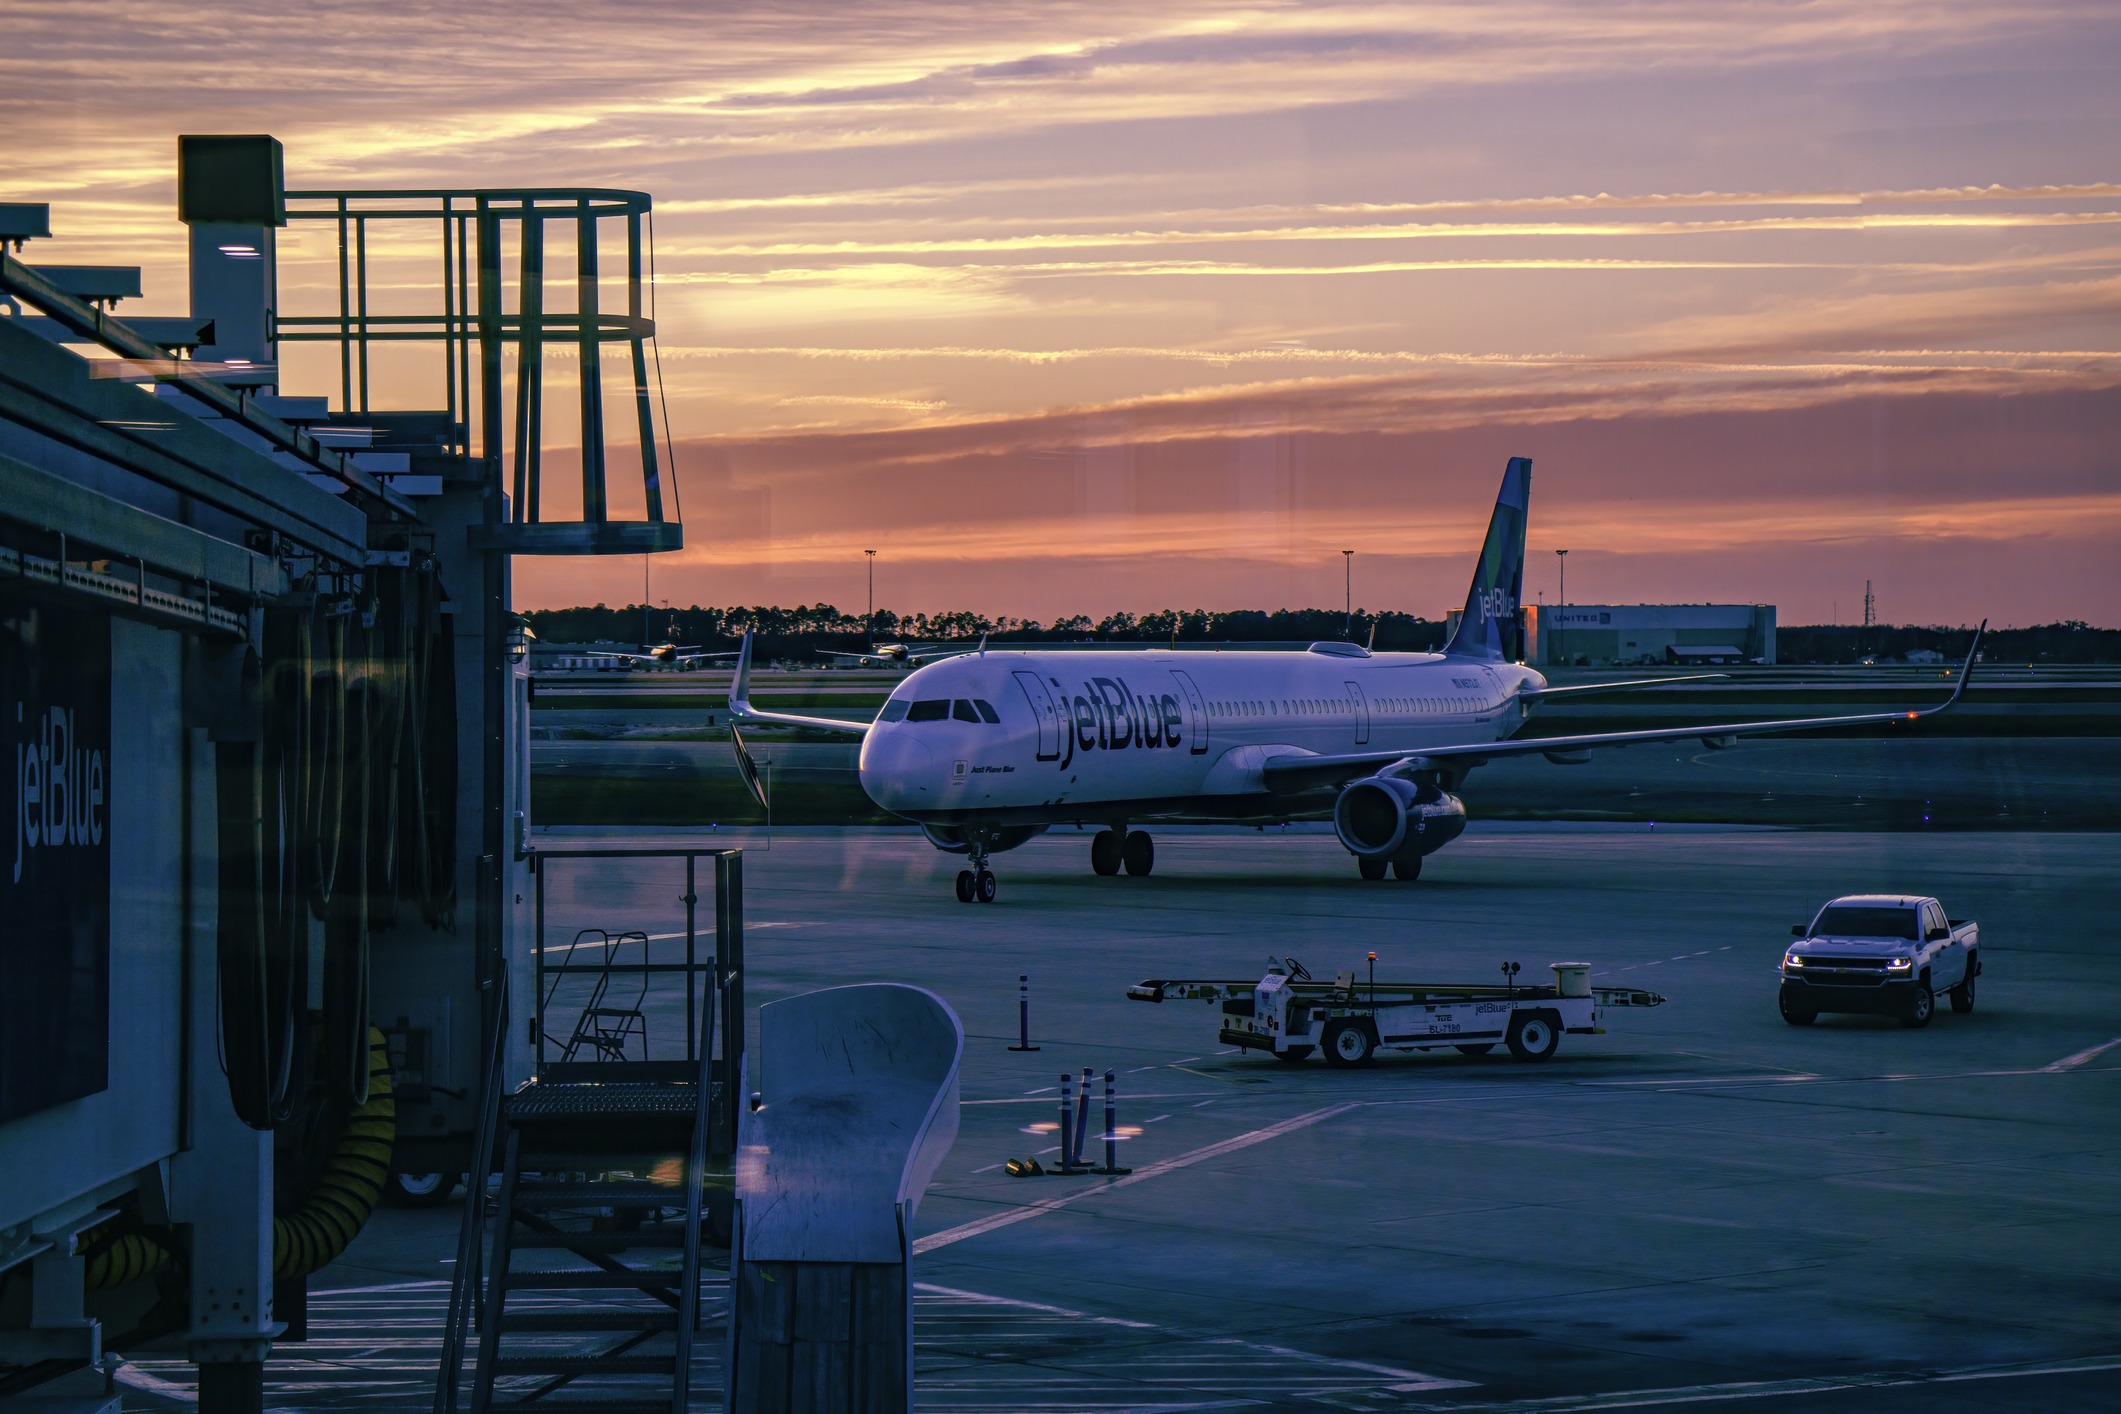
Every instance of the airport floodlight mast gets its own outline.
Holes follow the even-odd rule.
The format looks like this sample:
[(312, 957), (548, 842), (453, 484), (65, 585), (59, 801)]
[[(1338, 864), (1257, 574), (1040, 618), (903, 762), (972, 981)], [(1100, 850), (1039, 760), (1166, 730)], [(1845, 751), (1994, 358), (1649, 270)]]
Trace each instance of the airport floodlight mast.
[(868, 582), (868, 604), (865, 625), (866, 647), (873, 652), (875, 645), (874, 616), (874, 566), (876, 553), (875, 549), (866, 549), (864, 553), (866, 558)]
[(1352, 562), (1353, 550), (1343, 550), (1344, 562), (1344, 605), (1346, 620), (1344, 635), (1345, 640), (1353, 642), (1352, 617)]
[(1555, 553), (1560, 567), (1560, 580), (1558, 592), (1559, 605), (1557, 614), (1554, 653), (1556, 658), (1560, 658), (1560, 625), (1565, 621), (1567, 600), (1566, 591), (1566, 555), (1570, 552), (1566, 549), (1557, 549)]

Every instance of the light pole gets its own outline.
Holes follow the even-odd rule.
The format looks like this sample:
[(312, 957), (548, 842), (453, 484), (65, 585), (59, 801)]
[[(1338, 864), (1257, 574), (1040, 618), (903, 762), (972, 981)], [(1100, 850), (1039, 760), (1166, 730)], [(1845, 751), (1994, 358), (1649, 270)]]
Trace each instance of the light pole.
[(1352, 562), (1353, 550), (1343, 550), (1344, 562), (1344, 609), (1346, 617), (1344, 635), (1346, 641), (1352, 642)]
[(867, 565), (868, 585), (868, 610), (865, 622), (865, 631), (868, 649), (874, 650), (874, 565), (876, 552), (873, 548), (864, 551)]
[[(1555, 636), (1555, 654), (1560, 655), (1560, 623), (1565, 620), (1567, 600), (1566, 593), (1566, 556), (1570, 551), (1559, 548), (1556, 552), (1560, 570), (1559, 597), (1560, 601)], [(1566, 665), (1566, 658), (1561, 661)]]

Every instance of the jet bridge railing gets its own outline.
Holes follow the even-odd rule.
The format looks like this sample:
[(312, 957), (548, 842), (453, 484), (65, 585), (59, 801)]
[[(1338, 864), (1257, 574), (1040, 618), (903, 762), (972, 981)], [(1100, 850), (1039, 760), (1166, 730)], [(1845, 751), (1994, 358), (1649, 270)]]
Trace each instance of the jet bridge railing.
[[(613, 1079), (692, 1081), (700, 1072), (702, 1036), (711, 1037), (708, 1134), (715, 1153), (734, 1153), (745, 1034), (742, 849), (589, 848), (534, 850), (529, 856), (533, 881), (533, 1006), (530, 1029), (535, 1077), (542, 1081)], [(562, 904), (549, 888), (556, 870), (583, 868), (600, 871), (599, 888), (609, 890), (612, 865), (624, 861), (669, 862), (666, 878), (683, 886), (673, 901), (682, 906), (681, 920), (672, 917), (650, 881), (633, 884), (616, 903), (569, 898)], [(713, 1024), (702, 1029), (702, 1008), (713, 1008)], [(712, 896), (702, 899), (703, 874), (711, 876)], [(710, 921), (702, 927), (701, 903), (711, 908)]]

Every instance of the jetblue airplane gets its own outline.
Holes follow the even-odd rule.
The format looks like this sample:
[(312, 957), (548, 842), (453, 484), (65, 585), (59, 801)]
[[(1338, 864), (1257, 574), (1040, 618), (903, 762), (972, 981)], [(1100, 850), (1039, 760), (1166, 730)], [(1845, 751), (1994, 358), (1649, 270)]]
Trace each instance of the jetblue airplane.
[(1097, 875), (1148, 875), (1155, 864), (1153, 838), (1135, 825), (1146, 821), (1271, 823), (1329, 817), (1365, 880), (1419, 878), (1423, 859), (1462, 833), (1467, 814), (1457, 793), (1471, 769), (1489, 760), (1536, 753), (1562, 764), (1581, 763), (1595, 749), (1696, 738), (1719, 750), (1742, 736), (1914, 720), (1954, 705), (1965, 689), (1973, 651), (1945, 703), (1919, 710), (1513, 740), (1538, 702), (1565, 694), (1647, 686), (1675, 678), (1558, 688), (1517, 659), (1531, 461), (1510, 459), (1458, 627), (1442, 653), (1376, 653), (1354, 643), (1316, 642), (1306, 651), (1208, 653), (1155, 649), (1096, 652), (981, 649), (918, 668), (896, 687), (872, 724), (762, 711), (748, 703), (749, 638), (741, 649), (727, 700), (735, 755), (752, 792), (765, 801), (742, 734), (745, 727), (796, 727), (860, 735), (859, 782), (877, 806), (918, 824), (938, 848), (969, 857), (956, 885), (959, 901), (992, 902), (997, 890), (989, 856), (1017, 847), (1057, 823), (1098, 823), (1090, 860)]

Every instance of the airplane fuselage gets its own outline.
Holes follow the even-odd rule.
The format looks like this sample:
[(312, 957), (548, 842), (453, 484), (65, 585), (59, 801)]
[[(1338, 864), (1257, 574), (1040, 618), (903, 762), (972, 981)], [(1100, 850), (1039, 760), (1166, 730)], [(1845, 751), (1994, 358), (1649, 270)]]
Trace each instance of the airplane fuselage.
[(1543, 676), (1522, 665), (1429, 654), (1363, 654), (1314, 650), (1302, 652), (1002, 652), (952, 658), (917, 669), (895, 689), (860, 750), (860, 781), (881, 808), (927, 825), (954, 826), (1162, 819), (1283, 819), (1323, 813), (1331, 801), (1271, 794), (1262, 785), (1259, 766), (1273, 756), (1420, 749), (1503, 740), (1524, 724), (1519, 688), (1545, 686)]

